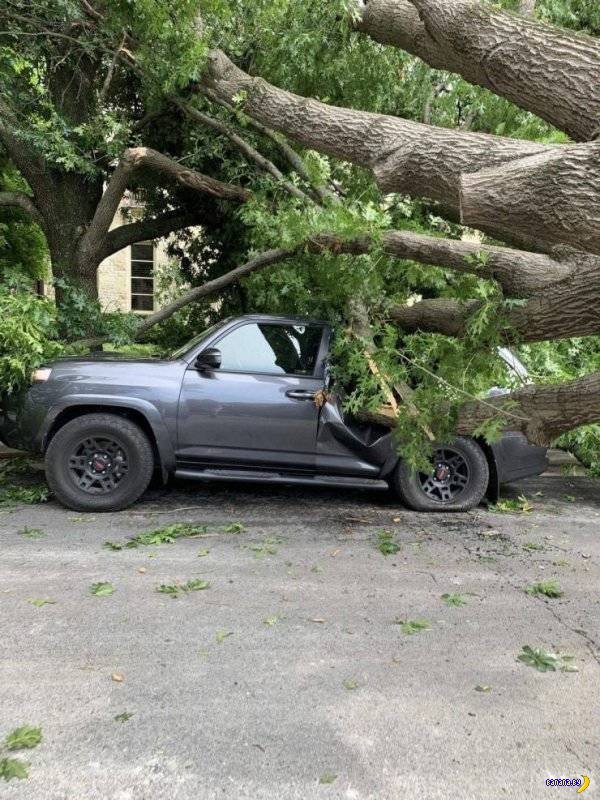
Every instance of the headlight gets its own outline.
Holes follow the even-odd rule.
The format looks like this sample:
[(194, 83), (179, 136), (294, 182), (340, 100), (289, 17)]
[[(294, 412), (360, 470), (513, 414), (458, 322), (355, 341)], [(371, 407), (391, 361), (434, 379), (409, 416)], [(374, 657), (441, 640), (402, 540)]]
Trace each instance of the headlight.
[(31, 377), (32, 382), (44, 382), (50, 379), (52, 368), (39, 368), (34, 370)]

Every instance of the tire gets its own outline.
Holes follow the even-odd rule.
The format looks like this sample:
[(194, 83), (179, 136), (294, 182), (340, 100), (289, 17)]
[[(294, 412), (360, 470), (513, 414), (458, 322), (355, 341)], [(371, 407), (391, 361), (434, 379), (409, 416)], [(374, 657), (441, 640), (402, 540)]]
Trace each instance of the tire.
[(399, 495), (403, 503), (412, 510), (430, 512), (466, 511), (476, 507), (486, 494), (489, 482), (489, 467), (485, 454), (474, 440), (458, 436), (451, 445), (436, 445), (434, 460), (436, 467), (430, 475), (413, 471), (401, 460), (397, 466), (392, 478), (392, 486)]
[(53, 436), (45, 456), (47, 482), (60, 503), (74, 511), (105, 512), (122, 510), (137, 500), (148, 486), (154, 470), (154, 456), (152, 446), (147, 436), (138, 425), (118, 415), (97, 413), (84, 415), (67, 423)]

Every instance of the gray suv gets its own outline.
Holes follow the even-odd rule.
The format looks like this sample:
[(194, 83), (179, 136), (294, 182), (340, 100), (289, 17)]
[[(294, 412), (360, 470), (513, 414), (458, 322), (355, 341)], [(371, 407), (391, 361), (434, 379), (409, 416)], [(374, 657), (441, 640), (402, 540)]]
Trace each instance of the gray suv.
[(171, 474), (184, 479), (251, 481), (370, 488), (393, 488), (408, 507), (425, 511), (447, 510), (462, 511), (474, 507), (486, 496), (497, 498), (500, 483), (543, 472), (546, 465), (546, 450), (530, 446), (520, 433), (508, 432), (496, 445), (461, 437), (437, 447), (431, 473), (415, 473), (400, 459), (388, 429), (345, 417), (339, 401), (327, 385), (327, 364), (332, 329), (325, 323), (307, 319), (255, 315), (226, 320), (197, 336), (167, 359), (122, 358), (109, 354), (59, 359), (34, 372), (34, 383), (20, 403), (4, 411), (0, 424), (0, 438), (11, 446), (44, 453), (48, 482), (57, 499), (69, 508), (86, 511), (113, 511), (125, 508), (140, 497), (156, 472), (165, 483)]

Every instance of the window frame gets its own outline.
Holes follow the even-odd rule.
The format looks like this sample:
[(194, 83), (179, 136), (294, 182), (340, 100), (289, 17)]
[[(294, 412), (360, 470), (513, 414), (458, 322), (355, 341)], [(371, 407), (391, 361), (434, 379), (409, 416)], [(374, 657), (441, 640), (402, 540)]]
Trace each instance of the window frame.
[[(130, 245), (129, 250), (130, 263), (129, 286), (129, 297), (130, 309), (132, 313), (144, 315), (156, 312), (155, 291), (155, 280), (156, 258), (156, 242), (153, 240), (145, 240)], [(148, 245), (152, 247), (152, 260), (137, 258), (133, 258), (133, 248), (137, 245)], [(133, 280), (152, 280), (152, 291), (150, 294), (142, 292), (133, 292)], [(152, 301), (152, 309), (133, 309), (133, 297), (150, 297)], [(147, 276), (135, 275), (133, 267), (134, 263), (147, 264), (152, 264), (152, 275), (149, 279)]]
[(329, 347), (329, 328), (322, 323), (316, 322), (291, 321), (287, 322), (278, 322), (254, 320), (247, 320), (224, 331), (221, 335), (206, 344), (195, 356), (197, 358), (204, 349), (215, 347), (218, 349), (218, 345), (224, 338), (240, 328), (250, 325), (268, 325), (283, 328), (293, 327), (299, 325), (321, 329), (321, 335), (314, 367), (312, 374), (302, 373), (276, 373), (268, 371), (224, 369), (220, 367), (214, 370), (215, 373), (250, 375), (262, 375), (274, 377), (281, 379), (290, 378), (314, 380), (324, 378), (325, 370), (325, 360)]

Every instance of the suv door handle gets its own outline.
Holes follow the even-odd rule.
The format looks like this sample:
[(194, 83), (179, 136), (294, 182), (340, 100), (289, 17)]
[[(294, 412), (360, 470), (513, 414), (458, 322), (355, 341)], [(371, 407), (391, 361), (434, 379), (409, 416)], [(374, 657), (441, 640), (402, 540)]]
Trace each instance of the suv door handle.
[(291, 389), (286, 392), (286, 396), (293, 399), (302, 400), (309, 400), (314, 401), (315, 397), (315, 392), (306, 390), (297, 390)]

